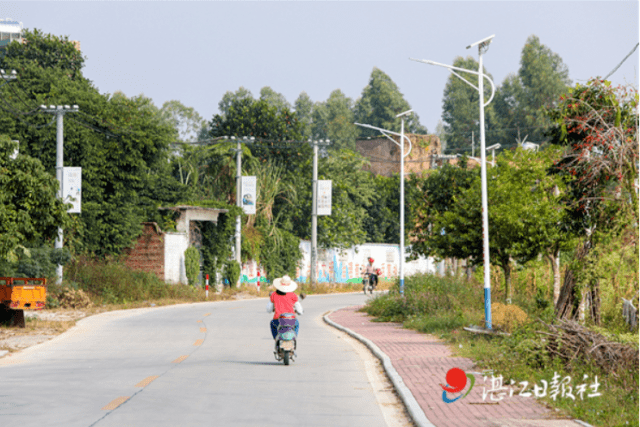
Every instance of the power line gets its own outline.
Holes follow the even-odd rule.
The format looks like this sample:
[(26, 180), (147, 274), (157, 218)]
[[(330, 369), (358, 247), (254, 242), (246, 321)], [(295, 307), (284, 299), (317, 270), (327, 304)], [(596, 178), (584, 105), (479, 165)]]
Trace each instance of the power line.
[(603, 78), (603, 80), (605, 80), (610, 76), (616, 71), (617, 71), (620, 66), (626, 61), (631, 54), (633, 54), (640, 44), (640, 43), (637, 43), (633, 49), (631, 51), (608, 75)]

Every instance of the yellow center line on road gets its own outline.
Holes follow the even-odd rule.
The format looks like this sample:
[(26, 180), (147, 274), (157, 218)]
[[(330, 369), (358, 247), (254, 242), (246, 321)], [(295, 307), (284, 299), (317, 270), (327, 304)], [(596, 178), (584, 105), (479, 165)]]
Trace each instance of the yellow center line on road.
[(202, 320), (197, 320), (197, 323), (202, 323)]
[(102, 408), (102, 410), (113, 410), (128, 400), (130, 398), (127, 396), (122, 396), (115, 399), (107, 405)]
[(150, 376), (146, 378), (137, 384), (136, 383), (136, 387), (145, 387), (151, 383), (153, 381), (159, 377), (159, 376), (155, 375), (157, 376)]
[(202, 339), (198, 339), (194, 344), (194, 346), (199, 346), (205, 341)]
[(173, 363), (180, 363), (186, 359), (187, 357), (188, 359), (188, 355), (184, 355), (182, 356), (181, 356), (172, 362)]
[(202, 327), (200, 328), (200, 332), (206, 333), (205, 332), (207, 331), (206, 327)]
[(209, 316), (211, 313), (207, 313), (203, 316), (205, 317)]

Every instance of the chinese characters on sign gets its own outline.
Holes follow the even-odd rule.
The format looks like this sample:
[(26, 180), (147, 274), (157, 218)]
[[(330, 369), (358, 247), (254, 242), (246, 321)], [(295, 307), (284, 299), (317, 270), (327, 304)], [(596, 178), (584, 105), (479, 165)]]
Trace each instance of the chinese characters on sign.
[(256, 214), (256, 176), (242, 176), (241, 188), (242, 198), (242, 208), (246, 214)]
[[(576, 386), (575, 391), (571, 385), (571, 377), (567, 376), (561, 379), (560, 375), (555, 371), (550, 383), (545, 380), (540, 380), (541, 387), (536, 382), (530, 389), (528, 381), (522, 381), (518, 383), (521, 387), (518, 396), (523, 397), (531, 397), (540, 398), (548, 396), (555, 401), (558, 397), (575, 400), (577, 395), (583, 401), (588, 386), (589, 392), (586, 397), (591, 398), (602, 395), (598, 391), (600, 384), (596, 375), (593, 381), (589, 386), (584, 382), (588, 379), (588, 375), (583, 376), (583, 383)], [(492, 389), (488, 390), (483, 386), (482, 397), (484, 402), (489, 395), (491, 401), (502, 401), (507, 395), (511, 398), (516, 390), (515, 386), (516, 382), (511, 378), (509, 388), (504, 385), (502, 376), (495, 377), (492, 375), (490, 381)], [(487, 381), (486, 375), (483, 381)]]
[(331, 211), (332, 199), (331, 200), (332, 180), (318, 180), (317, 183), (318, 192), (317, 207), (317, 215), (331, 215)]
[(62, 190), (62, 195), (64, 204), (70, 203), (73, 206), (66, 212), (71, 213), (81, 213), (81, 187), (82, 167), (63, 167)]

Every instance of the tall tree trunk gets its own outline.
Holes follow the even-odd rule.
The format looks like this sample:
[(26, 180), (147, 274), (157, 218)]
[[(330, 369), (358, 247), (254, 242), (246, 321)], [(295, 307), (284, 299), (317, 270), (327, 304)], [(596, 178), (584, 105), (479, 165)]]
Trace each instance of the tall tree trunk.
[(505, 304), (511, 304), (512, 298), (511, 274), (511, 266), (509, 258), (506, 263), (502, 263), (502, 266), (505, 278)]
[(551, 254), (546, 254), (546, 258), (550, 263), (552, 269), (553, 281), (553, 301), (554, 307), (557, 303), (559, 298), (561, 286), (560, 261), (560, 252), (558, 248)]
[[(562, 319), (577, 320), (579, 313), (579, 305), (582, 299), (580, 295), (576, 295), (575, 284), (576, 278), (574, 272), (571, 268), (567, 268), (565, 273), (564, 280), (555, 308), (556, 317)], [(585, 258), (588, 254), (591, 246), (591, 242), (589, 237), (587, 237), (576, 250), (575, 260), (580, 261)]]

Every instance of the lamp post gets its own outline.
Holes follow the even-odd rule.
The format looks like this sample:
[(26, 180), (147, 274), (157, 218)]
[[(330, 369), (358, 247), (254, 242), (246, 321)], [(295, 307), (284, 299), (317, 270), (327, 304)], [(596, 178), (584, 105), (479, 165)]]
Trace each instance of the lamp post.
[[(488, 49), (488, 47), (495, 35), (493, 35), (467, 46), (467, 49), (478, 45), (479, 61), (478, 72), (461, 68), (443, 64), (428, 60), (418, 60), (410, 57), (410, 60), (443, 67), (447, 68), (452, 73), (474, 88), (479, 91), (480, 141), (481, 145), (480, 149), (481, 153), (481, 181), (482, 203), (483, 241), (484, 281), (485, 317), (485, 326), (487, 330), (492, 330), (491, 315), (491, 297), (490, 274), (489, 241), (488, 213), (487, 190), (486, 159), (484, 117), (484, 107), (490, 103), (495, 93), (495, 86), (492, 80), (487, 76), (483, 74), (483, 67), (482, 56)], [(478, 76), (478, 85), (477, 87), (456, 73), (456, 71), (464, 72), (474, 74)], [(484, 96), (483, 83), (485, 77), (492, 86), (492, 93), (488, 102), (484, 103)]]
[[(396, 118), (401, 118), (401, 134), (366, 124), (354, 123), (356, 125), (376, 130), (380, 132), (394, 143), (399, 146), (401, 151), (400, 162), (400, 243), (400, 263), (399, 267), (400, 283), (400, 294), (404, 296), (404, 259), (405, 255), (404, 236), (404, 158), (410, 154), (412, 146), (409, 138), (404, 135), (404, 124), (405, 116), (413, 112), (413, 110), (408, 110), (397, 115)], [(405, 138), (409, 143), (409, 150), (405, 155), (404, 150), (404, 142)], [(400, 137), (400, 143), (396, 142), (390, 135), (395, 135)]]

